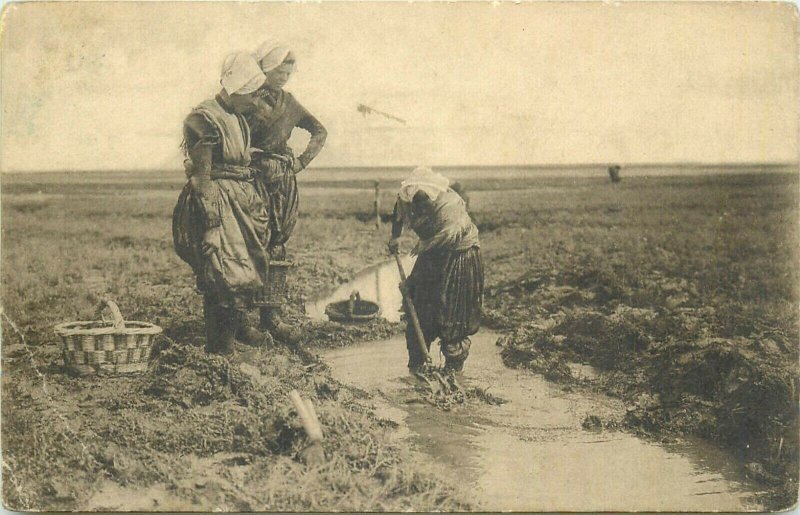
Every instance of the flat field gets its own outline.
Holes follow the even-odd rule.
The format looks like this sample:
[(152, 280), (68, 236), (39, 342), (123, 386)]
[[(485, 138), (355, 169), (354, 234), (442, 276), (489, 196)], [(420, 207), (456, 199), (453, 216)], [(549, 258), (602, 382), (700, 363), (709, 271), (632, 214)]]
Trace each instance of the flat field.
[[(406, 510), (454, 510), (476, 508), (436, 467), (393, 439), (394, 427), (371, 412), (368, 395), (336, 382), (313, 355), (315, 348), (346, 345), (399, 332), (402, 326), (382, 321), (356, 327), (310, 321), (303, 316), (302, 301), (344, 282), (362, 268), (382, 260), (389, 227), (375, 229), (371, 180), (302, 183), (301, 217), (288, 250), (295, 264), (287, 317), (304, 330), (303, 353), (280, 347), (255, 351), (242, 346), (232, 358), (209, 357), (203, 351), (202, 303), (189, 269), (171, 249), (171, 214), (181, 181), (146, 176), (93, 178), (76, 174), (67, 179), (17, 176), (2, 178), (2, 394), (3, 496), (6, 508), (22, 510)], [(472, 213), (480, 229), (487, 282), (485, 324), (501, 332), (505, 364), (530, 370), (571, 389), (589, 388), (622, 398), (630, 407), (623, 420), (598, 420), (594, 423), (660, 437), (696, 434), (736, 453), (745, 469), (763, 483), (772, 507), (788, 507), (796, 500), (798, 443), (798, 180), (796, 173), (629, 176), (614, 186), (603, 177), (531, 176), (494, 179), (475, 173), (464, 175)], [(104, 292), (116, 300), (127, 319), (149, 321), (164, 328), (148, 373), (134, 376), (76, 377), (62, 367), (60, 344), (51, 329), (59, 322), (88, 319)], [(295, 458), (306, 441), (286, 395), (293, 389), (314, 400), (326, 433), (326, 465), (308, 469)], [(601, 373), (591, 381), (571, 377), (569, 362), (591, 363)], [(383, 177), (381, 204), (387, 215), (396, 181)]]

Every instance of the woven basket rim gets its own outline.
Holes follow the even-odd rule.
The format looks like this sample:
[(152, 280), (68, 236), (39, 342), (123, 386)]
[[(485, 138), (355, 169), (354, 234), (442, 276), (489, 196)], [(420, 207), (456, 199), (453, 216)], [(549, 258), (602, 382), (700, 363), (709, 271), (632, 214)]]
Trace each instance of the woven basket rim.
[[(72, 336), (76, 335), (87, 336), (95, 336), (113, 334), (125, 335), (130, 334), (154, 335), (162, 333), (162, 328), (156, 325), (147, 322), (139, 321), (130, 321), (126, 320), (124, 328), (115, 328), (112, 322), (94, 321), (79, 321), (67, 322), (56, 325), (54, 328), (55, 333), (60, 336)], [(84, 327), (92, 325), (96, 326), (100, 323), (105, 325), (98, 327)]]
[(294, 262), (287, 260), (271, 260), (269, 263), (270, 266), (287, 267), (292, 267), (294, 264)]
[(361, 300), (359, 302), (370, 307), (374, 307), (374, 311), (370, 313), (359, 314), (355, 313), (349, 313), (346, 311), (340, 311), (337, 307), (347, 305), (349, 301), (345, 300), (328, 304), (325, 309), (325, 313), (331, 321), (365, 321), (377, 318), (381, 315), (380, 305), (374, 302)]
[(333, 313), (326, 313), (330, 321), (338, 322), (345, 321), (366, 321), (378, 318), (381, 314), (376, 312), (376, 313), (368, 315), (345, 315)]

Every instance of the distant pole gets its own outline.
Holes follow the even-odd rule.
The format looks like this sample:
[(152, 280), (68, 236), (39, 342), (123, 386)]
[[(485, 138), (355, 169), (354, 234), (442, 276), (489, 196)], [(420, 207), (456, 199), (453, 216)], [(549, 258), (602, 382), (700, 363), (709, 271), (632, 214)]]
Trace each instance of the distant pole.
[(619, 165), (615, 165), (610, 167), (609, 167), (608, 171), (611, 182), (615, 184), (621, 181), (620, 172), (621, 167)]
[(381, 278), (380, 269), (376, 271), (375, 276), (376, 299), (376, 303), (377, 302), (379, 306), (382, 306), (381, 300)]
[(379, 230), (381, 229), (380, 208), (380, 182), (376, 180), (374, 181), (375, 197), (374, 204), (376, 223), (376, 229)]

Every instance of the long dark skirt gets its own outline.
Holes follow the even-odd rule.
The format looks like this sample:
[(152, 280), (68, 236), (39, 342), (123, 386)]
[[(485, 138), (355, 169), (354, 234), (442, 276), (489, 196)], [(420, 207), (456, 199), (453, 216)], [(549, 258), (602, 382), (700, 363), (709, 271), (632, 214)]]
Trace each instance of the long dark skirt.
[[(441, 350), (447, 359), (463, 362), (469, 353), (469, 336), (475, 334), (480, 327), (484, 280), (483, 268), (479, 248), (473, 247), (464, 251), (434, 250), (420, 254), (406, 283), (416, 310), (427, 348), (430, 349), (430, 343), (438, 337), (441, 342)], [(418, 345), (414, 328), (409, 317), (406, 333), (406, 339), (409, 356), (409, 368), (421, 365), (424, 359)]]
[(255, 186), (268, 206), (270, 217), (270, 234), (269, 249), (273, 259), (285, 259), (285, 245), (291, 236), (296, 225), (299, 205), (299, 192), (295, 175), (289, 168), (289, 164), (277, 159), (265, 159), (256, 164), (259, 171)]

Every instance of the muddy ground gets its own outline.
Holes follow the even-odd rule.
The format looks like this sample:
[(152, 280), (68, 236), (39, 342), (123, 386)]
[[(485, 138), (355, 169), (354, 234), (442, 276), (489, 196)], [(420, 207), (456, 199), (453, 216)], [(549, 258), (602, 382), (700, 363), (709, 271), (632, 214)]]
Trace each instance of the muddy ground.
[[(9, 509), (372, 510), (474, 510), (458, 487), (412, 450), (392, 440), (393, 424), (374, 415), (365, 393), (338, 383), (313, 356), (320, 347), (341, 347), (398, 333), (402, 326), (382, 321), (355, 327), (313, 322), (303, 317), (302, 301), (345, 281), (365, 266), (383, 259), (387, 227), (379, 235), (370, 216), (370, 191), (304, 185), (301, 218), (289, 252), (295, 262), (288, 318), (304, 329), (304, 354), (281, 348), (254, 350), (241, 346), (232, 358), (209, 357), (202, 350), (201, 303), (188, 268), (171, 251), (170, 221), (177, 185), (165, 183), (145, 191), (129, 185), (115, 190), (66, 186), (41, 193), (4, 187), (2, 206), (3, 351), (2, 424), (4, 503)], [(631, 178), (614, 187), (599, 178), (469, 182), (471, 207), (481, 231), (487, 277), (486, 324), (502, 333), (506, 365), (528, 369), (572, 389), (589, 388), (618, 396), (630, 406), (622, 421), (588, 420), (589, 425), (617, 424), (650, 435), (699, 435), (738, 454), (743, 468), (766, 486), (772, 508), (793, 505), (797, 490), (797, 299), (797, 177), (777, 175)], [(53, 326), (62, 321), (86, 319), (105, 290), (115, 298), (128, 319), (150, 321), (165, 328), (148, 373), (130, 377), (76, 377), (63, 368)], [(327, 465), (307, 468), (297, 457), (307, 442), (286, 394), (293, 388), (315, 401), (326, 433)], [(573, 378), (568, 362), (591, 363), (602, 372), (595, 380)]]
[[(112, 510), (116, 509), (213, 510), (464, 510), (455, 487), (444, 483), (408, 453), (390, 442), (392, 427), (370, 413), (359, 393), (336, 383), (316, 360), (281, 347), (255, 351), (241, 345), (233, 358), (210, 357), (203, 352), (202, 301), (194, 289), (190, 270), (173, 254), (169, 223), (176, 192), (167, 190), (157, 194), (128, 191), (40, 198), (5, 196), (3, 200), (3, 415), (4, 501), (7, 508), (22, 510)], [(53, 325), (62, 321), (87, 319), (104, 290), (109, 290), (128, 320), (147, 320), (164, 328), (147, 374), (129, 377), (76, 377), (64, 369)], [(295, 301), (331, 284), (343, 281), (381, 255), (383, 245), (372, 225), (344, 212), (332, 218), (333, 200), (326, 194), (330, 207), (306, 215), (300, 220), (291, 256), (299, 265), (294, 273), (292, 297)], [(308, 468), (297, 457), (307, 441), (287, 395), (292, 388), (314, 402), (326, 434), (327, 465)], [(332, 323), (306, 327), (309, 338), (326, 345), (341, 345), (398, 330), (395, 324), (379, 323), (352, 329)], [(306, 195), (306, 205), (314, 207), (313, 195)], [(296, 307), (288, 317), (299, 319)]]
[[(619, 188), (598, 188), (590, 195), (572, 197), (574, 190), (545, 200), (530, 198), (531, 215), (518, 207), (485, 219), (497, 228), (488, 234), (486, 259), (493, 264), (491, 286), (486, 297), (487, 325), (509, 332), (501, 341), (505, 364), (534, 371), (557, 383), (602, 391), (625, 400), (629, 407), (623, 421), (594, 419), (588, 424), (618, 426), (660, 438), (678, 435), (699, 435), (736, 453), (749, 475), (768, 485), (767, 506), (785, 508), (796, 503), (798, 463), (798, 360), (797, 179), (789, 176), (708, 177), (630, 180)], [(596, 379), (575, 378), (569, 363), (586, 363), (602, 371)], [(566, 198), (577, 202), (566, 208)]]

